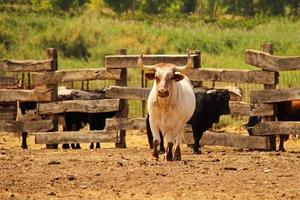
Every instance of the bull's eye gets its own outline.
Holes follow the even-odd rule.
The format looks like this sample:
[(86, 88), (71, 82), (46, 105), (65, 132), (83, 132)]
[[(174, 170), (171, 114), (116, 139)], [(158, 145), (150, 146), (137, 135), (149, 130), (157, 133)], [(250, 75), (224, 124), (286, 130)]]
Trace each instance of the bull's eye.
[(156, 76), (155, 77), (156, 81), (159, 82), (160, 82), (160, 78)]

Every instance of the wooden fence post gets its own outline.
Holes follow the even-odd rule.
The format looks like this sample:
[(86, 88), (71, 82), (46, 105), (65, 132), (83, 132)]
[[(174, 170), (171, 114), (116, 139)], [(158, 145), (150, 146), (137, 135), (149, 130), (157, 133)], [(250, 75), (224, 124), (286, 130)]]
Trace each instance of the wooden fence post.
[[(120, 112), (117, 114), (117, 118), (127, 118), (128, 116), (128, 101), (124, 99), (122, 99), (121, 101), (120, 99), (119, 108)], [(118, 134), (118, 142), (114, 144), (116, 148), (126, 148), (126, 130), (120, 130)], [(127, 68), (122, 68), (121, 71), (121, 76), (120, 80), (117, 80), (116, 83), (117, 86), (127, 86)], [(127, 49), (121, 49), (116, 51), (116, 54), (121, 55), (127, 55)]]
[[(47, 48), (46, 51), (46, 57), (49, 59), (53, 59), (53, 61), (51, 63), (51, 71), (56, 71), (58, 68), (58, 61), (57, 50), (54, 48)], [(47, 118), (53, 120), (53, 124), (54, 128), (50, 131), (53, 132), (58, 131), (58, 116), (54, 114), (52, 115), (47, 116)], [(53, 101), (56, 101), (57, 99), (58, 94), (57, 93), (57, 84), (48, 84), (50, 85), (45, 85), (44, 87), (53, 89)], [(56, 149), (58, 148), (58, 144), (46, 144), (46, 148), (49, 149)]]
[[(264, 43), (266, 44), (261, 45), (261, 50), (268, 53), (272, 55), (274, 51), (273, 50), (273, 44), (268, 43)], [(279, 81), (278, 82), (279, 77), (279, 73), (277, 72), (275, 76), (276, 76), (274, 84), (264, 84), (264, 89), (276, 89), (276, 85), (277, 85)], [(270, 150), (276, 150), (276, 136), (274, 135), (270, 136), (267, 137), (269, 137), (270, 145)], [(264, 121), (275, 121), (275, 115), (272, 116), (264, 117), (263, 116)], [(276, 109), (275, 112), (276, 114)]]
[[(201, 68), (201, 51), (199, 50), (194, 50), (192, 53), (197, 55), (197, 57), (194, 57), (193, 61), (194, 63), (194, 68)], [(192, 85), (195, 87), (202, 87), (202, 81), (192, 81)]]

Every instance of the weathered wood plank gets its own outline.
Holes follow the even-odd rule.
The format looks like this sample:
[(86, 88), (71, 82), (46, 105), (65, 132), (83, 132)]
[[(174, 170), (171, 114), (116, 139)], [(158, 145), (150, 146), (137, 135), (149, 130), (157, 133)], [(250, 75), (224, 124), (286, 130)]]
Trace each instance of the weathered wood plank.
[(268, 121), (270, 122), (265, 121), (267, 122), (262, 122), (256, 125), (253, 129), (253, 134), (256, 135), (265, 135), (284, 134), (300, 134), (300, 122), (298, 121), (291, 121), (287, 122), (279, 121)]
[(6, 60), (0, 60), (0, 69), (1, 71), (20, 72), (27, 72), (44, 71), (51, 70), (51, 62), (53, 61), (52, 59), (42, 60), (8, 60), (4, 59)]
[(46, 102), (51, 101), (55, 99), (55, 91), (52, 89), (36, 89), (30, 90), (12, 89), (0, 89), (0, 102), (8, 102), (19, 101), (26, 102), (30, 101), (39, 102)]
[(145, 130), (146, 128), (146, 118), (108, 118), (106, 120), (106, 125), (105, 129), (109, 131), (114, 130)]
[[(268, 150), (270, 149), (269, 140), (267, 137), (252, 136), (238, 135), (231, 134), (225, 133), (219, 133), (208, 131), (206, 131), (203, 135), (202, 139), (200, 140), (201, 146), (219, 146), (232, 147), (244, 149), (244, 148), (249, 149), (255, 149)], [(184, 139), (187, 144), (193, 144), (194, 142), (193, 137), (191, 132), (186, 132), (185, 135)]]
[(212, 68), (206, 69), (203, 68), (199, 69), (190, 69), (186, 74), (192, 82), (193, 81), (209, 81), (230, 82), (248, 83), (265, 84), (274, 84), (276, 80), (275, 77), (275, 72), (260, 71), (254, 70), (248, 70), (226, 69), (216, 69)]
[(23, 121), (1, 121), (0, 124), (0, 133), (3, 132), (32, 132), (47, 131), (53, 129), (53, 121), (51, 120), (39, 120), (37, 121), (31, 121), (27, 122)]
[(296, 100), (300, 100), (300, 88), (287, 88), (285, 89), (274, 89), (262, 90), (250, 91), (250, 98), (252, 103), (273, 103), (287, 101)]
[(273, 104), (252, 104), (244, 102), (232, 101), (229, 102), (230, 113), (231, 115), (250, 116), (270, 116), (274, 114), (274, 108)]
[(5, 76), (0, 75), (0, 89), (16, 89), (21, 87), (21, 82), (17, 77)]
[(103, 68), (99, 69), (88, 69), (70, 70), (54, 71), (50, 72), (36, 73), (32, 73), (31, 78), (32, 76), (32, 81), (33, 85), (48, 84), (53, 84), (69, 82), (74, 81), (98, 80), (119, 80), (120, 78), (120, 74), (121, 70), (119, 69), (108, 69)]
[(256, 66), (269, 71), (274, 71), (278, 72), (280, 71), (295, 70), (299, 70), (300, 68), (300, 56), (275, 56), (265, 52), (255, 50), (247, 49), (245, 51), (245, 62), (252, 65)]
[(106, 93), (106, 97), (111, 98), (130, 99), (141, 100), (145, 100), (147, 99), (150, 92), (151, 88), (145, 88), (129, 87), (113, 86), (108, 87), (105, 92)]
[(46, 103), (39, 103), (37, 108), (39, 114), (54, 114), (68, 112), (83, 112), (90, 113), (105, 112), (109, 112), (118, 111), (119, 109), (119, 99), (103, 99), (99, 100), (73, 100), (61, 101)]
[[(139, 55), (108, 55), (110, 56), (105, 56), (105, 67), (108, 68), (136, 68), (137, 66), (137, 62)], [(153, 65), (159, 63), (171, 63), (177, 65), (185, 65), (187, 62), (187, 55), (145, 55), (144, 54), (143, 59), (144, 64), (149, 65)], [(195, 54), (194, 54), (190, 56), (193, 58), (191, 59), (195, 60), (199, 56)]]
[(76, 131), (56, 132), (42, 132), (35, 134), (35, 143), (38, 144), (55, 144), (74, 143), (81, 143), (102, 142), (116, 142), (118, 138), (117, 137), (117, 131), (104, 131), (100, 130), (102, 131)]

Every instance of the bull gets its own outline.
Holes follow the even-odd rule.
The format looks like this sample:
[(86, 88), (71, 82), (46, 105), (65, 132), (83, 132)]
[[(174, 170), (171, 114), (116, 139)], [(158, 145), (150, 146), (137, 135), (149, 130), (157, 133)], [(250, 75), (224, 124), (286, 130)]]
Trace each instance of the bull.
[[(295, 100), (293, 101), (289, 101), (281, 102), (277, 103), (277, 108), (276, 117), (278, 121), (300, 121), (300, 100)], [(249, 134), (249, 135), (253, 135), (252, 130), (253, 127), (257, 124), (262, 121), (262, 118), (257, 116), (251, 116), (248, 120), (247, 124), (245, 125)], [(279, 151), (285, 152), (284, 143), (288, 138), (288, 135), (279, 134)]]
[[(195, 93), (196, 99), (196, 107), (193, 114), (192, 118), (186, 123), (192, 126), (193, 135), (194, 139), (193, 152), (196, 154), (200, 153), (199, 148), (201, 147), (199, 142), (202, 137), (203, 133), (207, 130), (212, 127), (213, 123), (218, 123), (221, 115), (230, 114), (229, 102), (230, 98), (230, 92), (226, 89), (219, 89), (207, 91), (203, 89), (199, 90)], [(151, 149), (153, 146), (153, 140), (149, 126), (149, 118), (148, 116), (146, 124), (148, 140)], [(164, 146), (162, 142), (160, 146), (160, 151), (164, 152)]]
[[(149, 115), (149, 123), (154, 139), (152, 156), (157, 160), (159, 156), (157, 148), (160, 143), (162, 142), (160, 138), (160, 131), (161, 131), (168, 144), (167, 145), (166, 153), (164, 158), (168, 161), (177, 160), (181, 160), (181, 154), (180, 145), (183, 138), (184, 128), (187, 122), (192, 116), (195, 109), (196, 101), (192, 86), (187, 76), (181, 73), (191, 68), (192, 68), (192, 60), (188, 52), (188, 63), (184, 66), (178, 66), (168, 63), (161, 63), (151, 66), (143, 64), (143, 51), (138, 60), (138, 65), (141, 69), (146, 70), (145, 76), (147, 79), (154, 80), (153, 86), (150, 92), (147, 103), (147, 107)], [(175, 147), (174, 157), (172, 150), (174, 143)]]

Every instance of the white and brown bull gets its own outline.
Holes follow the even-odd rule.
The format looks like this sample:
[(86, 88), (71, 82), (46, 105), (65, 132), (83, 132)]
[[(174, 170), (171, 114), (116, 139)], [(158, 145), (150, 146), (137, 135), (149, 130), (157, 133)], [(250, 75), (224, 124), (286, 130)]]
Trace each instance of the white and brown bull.
[[(188, 120), (192, 117), (196, 104), (195, 97), (192, 86), (187, 76), (181, 73), (192, 67), (192, 59), (188, 53), (188, 63), (184, 66), (178, 66), (168, 63), (161, 63), (151, 66), (143, 65), (143, 51), (138, 60), (138, 65), (141, 69), (150, 70), (145, 75), (147, 79), (154, 80), (153, 86), (148, 98), (147, 104), (150, 126), (152, 131), (154, 142), (153, 155), (157, 160), (159, 156), (157, 148), (161, 141), (159, 131), (161, 131), (168, 144), (166, 151), (165, 159), (169, 161), (173, 160), (181, 160), (181, 156), (180, 145), (183, 138), (184, 128)], [(176, 145), (175, 152), (173, 157), (172, 149), (174, 144)]]

